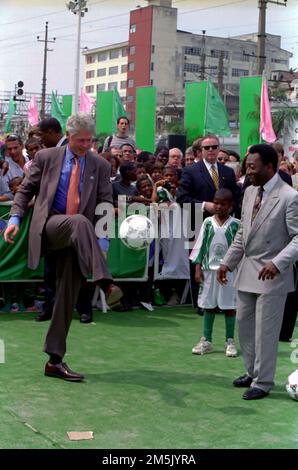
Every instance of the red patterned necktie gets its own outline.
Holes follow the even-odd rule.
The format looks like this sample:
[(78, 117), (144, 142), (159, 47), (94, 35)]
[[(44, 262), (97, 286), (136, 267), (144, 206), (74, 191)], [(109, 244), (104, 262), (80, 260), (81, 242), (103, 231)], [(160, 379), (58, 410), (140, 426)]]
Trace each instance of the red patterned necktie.
[(80, 201), (79, 187), (80, 177), (80, 168), (78, 158), (77, 156), (74, 156), (74, 166), (73, 166), (69, 182), (69, 186), (67, 195), (67, 199), (66, 214), (70, 215), (77, 214), (78, 212)]
[(264, 189), (261, 185), (258, 189), (257, 195), (254, 203), (251, 222), (252, 224), (261, 206), (264, 190)]

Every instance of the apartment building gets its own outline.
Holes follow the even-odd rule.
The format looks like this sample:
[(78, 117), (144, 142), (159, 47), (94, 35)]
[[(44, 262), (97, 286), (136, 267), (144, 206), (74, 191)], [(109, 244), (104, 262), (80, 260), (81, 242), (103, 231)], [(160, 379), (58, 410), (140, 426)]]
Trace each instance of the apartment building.
[[(237, 115), (239, 110), (239, 77), (256, 75), (257, 33), (225, 38), (209, 36), (205, 30), (200, 34), (195, 34), (185, 31), (177, 30), (177, 21), (178, 9), (172, 7), (172, 0), (147, 0), (148, 6), (131, 11), (127, 42), (112, 45), (108, 47), (89, 50), (85, 52), (85, 91), (93, 96), (100, 90), (107, 90), (116, 87), (126, 103), (126, 108), (130, 117), (134, 122), (136, 87), (154, 85), (157, 89), (157, 103), (159, 107), (184, 104), (184, 89), (186, 83), (210, 78), (215, 84), (219, 84), (221, 93), (231, 116)], [(276, 70), (289, 70), (289, 61), (291, 53), (281, 48), (281, 37), (268, 34), (266, 40), (266, 71), (270, 75)]]

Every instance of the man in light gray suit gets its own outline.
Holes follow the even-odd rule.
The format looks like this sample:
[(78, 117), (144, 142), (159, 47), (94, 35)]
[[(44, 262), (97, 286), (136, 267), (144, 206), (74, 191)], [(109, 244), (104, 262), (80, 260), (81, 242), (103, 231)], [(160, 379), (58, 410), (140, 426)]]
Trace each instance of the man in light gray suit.
[(99, 247), (95, 234), (94, 227), (96, 208), (99, 203), (106, 203), (112, 209), (112, 187), (110, 181), (111, 169), (109, 163), (90, 151), (95, 128), (91, 115), (80, 113), (70, 118), (67, 123), (67, 131), (68, 145), (46, 149), (37, 152), (29, 173), (25, 178), (15, 197), (8, 226), (4, 234), (5, 241), (13, 243), (23, 217), (32, 198), (36, 196), (29, 234), (29, 249), (28, 264), (31, 269), (37, 269), (42, 251), (58, 252), (56, 268), (56, 294), (52, 318), (43, 350), (50, 356), (45, 368), (45, 375), (71, 381), (83, 381), (83, 375), (72, 371), (63, 361), (66, 350), (66, 339), (71, 322), (73, 309), (77, 299), (83, 277), (92, 275), (93, 281), (98, 283), (105, 290), (108, 303), (116, 302), (122, 295), (120, 289), (112, 285), (112, 277), (107, 268), (105, 259)]
[(294, 290), (293, 265), (298, 259), (298, 193), (281, 179), (277, 172), (278, 158), (276, 151), (270, 145), (260, 144), (251, 147), (247, 159), (247, 173), (250, 177), (253, 185), (245, 191), (242, 209), (241, 224), (233, 242), (222, 262), (218, 275), (219, 282), (223, 284), (227, 282), (226, 277), (227, 272), (239, 267), (234, 283), (238, 291), (237, 316), (239, 339), (247, 373), (233, 381), (235, 387), (250, 387), (243, 393), (243, 398), (247, 400), (260, 399), (266, 397), (274, 384), (279, 336), (287, 293)]

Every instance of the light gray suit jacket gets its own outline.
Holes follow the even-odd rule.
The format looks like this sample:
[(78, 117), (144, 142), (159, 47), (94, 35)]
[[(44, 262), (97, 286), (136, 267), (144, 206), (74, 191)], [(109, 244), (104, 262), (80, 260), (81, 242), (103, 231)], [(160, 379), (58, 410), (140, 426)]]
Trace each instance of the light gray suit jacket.
[[(278, 176), (278, 181), (262, 205), (252, 225), (251, 218), (258, 187), (251, 186), (246, 189), (243, 200), (241, 221), (239, 229), (232, 244), (221, 264), (228, 266), (233, 271), (238, 265), (238, 270), (234, 285), (238, 290), (260, 294), (268, 294), (275, 295), (286, 294), (294, 289), (293, 265), (298, 259), (298, 193)], [(270, 261), (278, 268), (279, 274), (272, 280), (258, 280), (259, 271)]]
[[(29, 173), (25, 178), (18, 192), (16, 193), (11, 211), (11, 215), (19, 215), (22, 219), (27, 209), (28, 204), (34, 196), (36, 196), (31, 224), (29, 234), (29, 245), (28, 266), (32, 269), (36, 269), (39, 263), (41, 253), (42, 235), (45, 224), (49, 216), (56, 192), (60, 177), (66, 146), (41, 150), (36, 154)], [(91, 151), (87, 151), (84, 176), (79, 212), (87, 218), (93, 223), (95, 222), (95, 207), (101, 202), (107, 202), (112, 204), (112, 186), (110, 180), (111, 169), (110, 165), (107, 161)]]

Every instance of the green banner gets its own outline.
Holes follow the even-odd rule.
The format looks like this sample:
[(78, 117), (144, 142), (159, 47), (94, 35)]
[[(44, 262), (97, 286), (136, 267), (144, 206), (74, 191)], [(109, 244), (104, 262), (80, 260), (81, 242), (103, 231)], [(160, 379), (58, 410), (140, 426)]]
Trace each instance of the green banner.
[(228, 114), (225, 106), (217, 90), (213, 84), (209, 79), (207, 85), (207, 97), (206, 101), (205, 122), (205, 130), (204, 134), (215, 134), (219, 136), (224, 136), (229, 137), (231, 133), (229, 126)]
[(204, 130), (206, 103), (207, 82), (203, 81), (198, 83), (186, 83), (185, 90), (185, 110), (184, 125), (187, 136), (187, 140), (190, 144), (192, 142), (197, 138), (204, 136)]
[(116, 236), (115, 238), (111, 238), (108, 252), (107, 257), (108, 266), (111, 273), (114, 279), (129, 278), (141, 278), (144, 276), (146, 267), (147, 251), (143, 250), (138, 251), (132, 250), (126, 247), (123, 243), (118, 237), (118, 221), (116, 218), (115, 223), (115, 230), (114, 232)]
[(107, 91), (98, 92), (96, 98), (96, 135), (105, 134), (112, 135), (113, 131), (113, 100), (114, 94), (113, 90)]
[(240, 80), (240, 152), (241, 158), (244, 158), (248, 146), (259, 143), (260, 141), (259, 133), (260, 119), (260, 101), (262, 80), (262, 76), (256, 76), (252, 77), (241, 77)]
[(136, 133), (136, 142), (137, 148), (154, 153), (155, 149), (155, 142), (156, 100), (156, 87), (150, 86), (146, 87), (136, 87), (136, 121), (135, 125)]
[(72, 95), (63, 95), (62, 100), (62, 104), (63, 112), (66, 116), (67, 118), (71, 116), (72, 114)]

